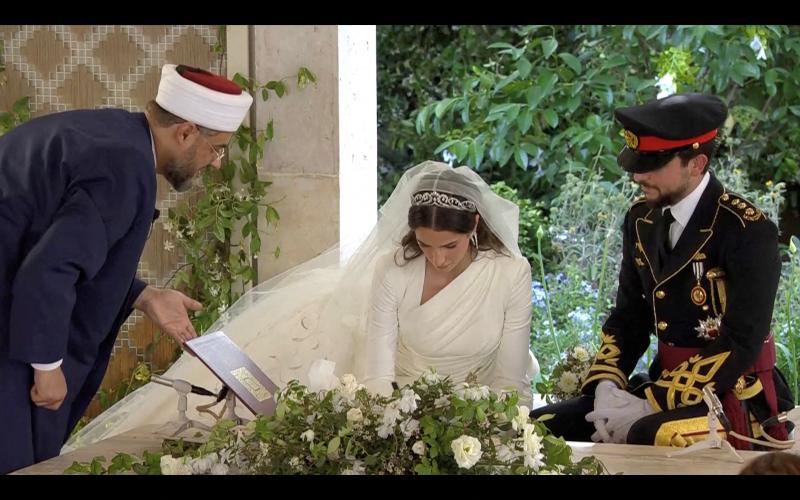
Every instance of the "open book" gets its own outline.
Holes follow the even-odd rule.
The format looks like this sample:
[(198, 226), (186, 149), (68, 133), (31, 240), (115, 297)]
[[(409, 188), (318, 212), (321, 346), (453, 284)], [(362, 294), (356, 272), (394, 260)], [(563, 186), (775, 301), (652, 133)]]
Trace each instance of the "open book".
[(186, 342), (185, 347), (202, 361), (237, 397), (244, 405), (256, 415), (263, 414), (268, 415), (274, 413), (276, 405), (274, 396), (279, 389), (263, 371), (234, 343), (221, 331), (217, 331), (196, 338)]

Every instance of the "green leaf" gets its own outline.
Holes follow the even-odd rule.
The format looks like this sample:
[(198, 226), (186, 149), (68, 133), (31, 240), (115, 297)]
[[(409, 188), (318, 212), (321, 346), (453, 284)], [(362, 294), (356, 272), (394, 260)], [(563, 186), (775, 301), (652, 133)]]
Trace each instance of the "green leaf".
[(557, 127), (559, 120), (557, 113), (551, 109), (547, 109), (543, 111), (543, 117), (546, 122), (549, 126), (553, 128)]
[(284, 96), (283, 95), (286, 93), (287, 89), (284, 83), (279, 81), (277, 87), (276, 85), (275, 91), (279, 98)]
[(441, 101), (435, 106), (435, 116), (441, 119), (446, 112), (457, 102), (458, 98), (449, 98)]
[(239, 73), (238, 72), (233, 76), (233, 81), (243, 89), (245, 90), (249, 90), (250, 88), (250, 81), (245, 77)]
[(517, 165), (524, 170), (527, 170), (528, 166), (528, 156), (526, 152), (520, 148), (514, 148), (514, 158)]
[(463, 141), (460, 140), (455, 142), (452, 146), (452, 151), (456, 156), (459, 162), (463, 160), (467, 156), (468, 152), (468, 145)]
[(330, 455), (335, 454), (338, 450), (340, 446), (340, 440), (339, 436), (335, 436), (328, 442), (327, 449), (327, 454)]
[(267, 101), (269, 97), (269, 94), (268, 89), (264, 88), (261, 89), (261, 94), (262, 100)]
[(746, 77), (759, 78), (760, 74), (759, 68), (754, 64), (747, 62), (742, 62), (740, 61), (734, 65), (734, 72)]
[(532, 86), (526, 93), (527, 102), (530, 109), (534, 109), (537, 107), (543, 96), (542, 88), (538, 86)]
[(572, 70), (576, 75), (580, 75), (582, 71), (582, 65), (579, 59), (570, 53), (563, 52), (558, 55)]
[(267, 206), (266, 211), (266, 217), (269, 224), (275, 225), (281, 219), (276, 209), (271, 206)]
[(548, 37), (543, 39), (541, 43), (542, 45), (544, 58), (547, 59), (551, 56), (558, 46), (558, 42), (552, 37)]
[(522, 57), (517, 60), (517, 68), (520, 79), (526, 79), (530, 73), (532, 68), (532, 64), (531, 64), (526, 57)]
[(417, 134), (422, 134), (425, 129), (426, 129), (428, 116), (433, 105), (427, 105), (421, 109), (417, 115), (415, 123), (416, 129)]
[(271, 141), (273, 139), (274, 135), (274, 122), (272, 119), (268, 122), (266, 130), (266, 139)]
[(522, 110), (517, 118), (517, 126), (522, 134), (525, 134), (529, 129), (532, 123), (533, 114), (530, 108), (525, 108), (527, 109)]
[(800, 117), (800, 105), (793, 105), (788, 107), (789, 111), (796, 116)]
[(542, 93), (544, 97), (550, 94), (555, 84), (558, 80), (558, 75), (550, 71), (545, 69), (540, 75), (537, 82), (537, 85), (542, 88)]
[(773, 68), (767, 71), (764, 76), (765, 85), (769, 96), (773, 96), (777, 93), (776, 82), (778, 74), (776, 70)]

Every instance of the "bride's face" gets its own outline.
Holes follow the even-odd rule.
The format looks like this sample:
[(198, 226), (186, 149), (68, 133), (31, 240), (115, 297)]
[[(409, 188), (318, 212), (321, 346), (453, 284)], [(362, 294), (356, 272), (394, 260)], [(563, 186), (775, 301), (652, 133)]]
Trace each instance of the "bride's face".
[(433, 266), (436, 270), (446, 273), (452, 271), (467, 258), (469, 251), (469, 234), (464, 234), (448, 231), (439, 231), (423, 227), (415, 229), (416, 239), (420, 248), (424, 254), (426, 258)]

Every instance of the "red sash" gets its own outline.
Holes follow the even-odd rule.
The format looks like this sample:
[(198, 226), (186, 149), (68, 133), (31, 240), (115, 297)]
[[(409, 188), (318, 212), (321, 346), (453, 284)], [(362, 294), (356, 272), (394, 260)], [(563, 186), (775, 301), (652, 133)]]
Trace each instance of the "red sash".
[[(774, 416), (778, 413), (776, 393), (773, 376), (773, 370), (776, 360), (776, 351), (773, 336), (770, 334), (754, 364), (741, 375), (756, 375), (761, 382), (770, 412), (770, 416)], [(749, 429), (751, 419), (732, 388), (720, 397), (726, 415), (731, 424), (732, 430), (746, 436), (752, 435)], [(700, 352), (701, 348), (671, 346), (659, 340), (658, 347), (658, 358), (661, 368), (671, 371), (680, 364)], [(788, 439), (788, 433), (783, 423), (770, 427), (767, 432), (774, 438), (782, 440)], [(728, 435), (728, 441), (737, 449), (752, 449), (752, 444)]]

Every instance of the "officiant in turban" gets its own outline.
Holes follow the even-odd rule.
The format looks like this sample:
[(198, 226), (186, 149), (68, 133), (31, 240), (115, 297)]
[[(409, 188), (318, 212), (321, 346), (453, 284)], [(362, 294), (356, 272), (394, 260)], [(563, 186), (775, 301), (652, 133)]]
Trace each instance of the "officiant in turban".
[(0, 137), (0, 372), (0, 474), (4, 474), (56, 456), (101, 384), (119, 328), (134, 308), (140, 311), (180, 345), (196, 336), (188, 311), (201, 309), (201, 304), (175, 290), (153, 288), (136, 277), (137, 267), (152, 224), (156, 219), (156, 175), (162, 175), (178, 192), (190, 188), (195, 177), (206, 167), (220, 168), (227, 144), (247, 113), (253, 98), (230, 80), (194, 67), (165, 64), (155, 100), (149, 102), (145, 113), (134, 113), (119, 109), (75, 110), (35, 118)]

